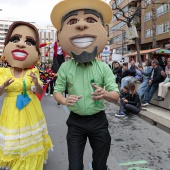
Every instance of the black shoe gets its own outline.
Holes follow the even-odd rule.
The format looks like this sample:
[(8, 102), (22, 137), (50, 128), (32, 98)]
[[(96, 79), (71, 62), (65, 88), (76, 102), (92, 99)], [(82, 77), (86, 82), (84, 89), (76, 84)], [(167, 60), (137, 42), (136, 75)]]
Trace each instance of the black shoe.
[(160, 98), (157, 98), (157, 101), (164, 101), (164, 98), (157, 96)]

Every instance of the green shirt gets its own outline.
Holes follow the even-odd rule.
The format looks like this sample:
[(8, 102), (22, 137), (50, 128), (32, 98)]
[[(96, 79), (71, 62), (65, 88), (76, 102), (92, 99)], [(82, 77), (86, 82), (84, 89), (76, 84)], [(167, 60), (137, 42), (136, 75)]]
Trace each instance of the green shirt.
[(91, 95), (94, 91), (94, 87), (93, 89), (91, 81), (92, 80), (94, 79), (94, 83), (102, 88), (105, 87), (105, 90), (109, 91), (115, 91), (119, 92), (118, 87), (118, 86), (115, 82), (115, 77), (110, 68), (107, 64), (98, 60), (95, 60), (91, 62), (87, 63), (87, 65), (81, 64), (72, 59), (62, 64), (58, 72), (58, 77), (55, 85), (54, 92), (59, 92), (63, 93), (65, 90), (67, 85), (69, 95), (73, 95), (82, 96), (82, 98), (77, 101), (73, 106), (69, 106), (69, 109), (74, 112), (80, 115), (92, 115), (105, 109), (104, 102), (103, 100), (99, 100), (99, 104), (97, 106)]

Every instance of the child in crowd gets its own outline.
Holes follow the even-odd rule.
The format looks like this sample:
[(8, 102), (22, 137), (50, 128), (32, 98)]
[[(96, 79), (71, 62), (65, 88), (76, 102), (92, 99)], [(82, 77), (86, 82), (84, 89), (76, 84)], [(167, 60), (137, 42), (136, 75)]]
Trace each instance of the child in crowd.
[(52, 65), (50, 62), (47, 69), (46, 67), (46, 70), (45, 70), (48, 76), (48, 79), (49, 83), (47, 83), (46, 94), (47, 97), (49, 90), (49, 85), (50, 87), (50, 96), (53, 96), (54, 86), (54, 74), (52, 69)]
[(139, 96), (135, 89), (135, 85), (131, 83), (128, 85), (129, 91), (129, 92), (123, 99), (122, 97), (122, 102), (120, 102), (120, 105), (119, 114), (114, 115), (117, 117), (124, 117), (125, 115), (125, 109), (127, 113), (131, 113), (138, 114), (140, 112), (141, 108), (141, 104)]

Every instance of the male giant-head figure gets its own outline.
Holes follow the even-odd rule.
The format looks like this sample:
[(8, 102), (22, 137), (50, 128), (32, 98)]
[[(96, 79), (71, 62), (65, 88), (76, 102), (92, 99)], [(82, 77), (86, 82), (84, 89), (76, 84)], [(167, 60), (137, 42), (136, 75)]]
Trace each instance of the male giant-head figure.
[(107, 43), (108, 37), (108, 25), (112, 18), (112, 12), (111, 8), (105, 1), (101, 0), (63, 0), (54, 6), (51, 15), (51, 19), (54, 26), (58, 31), (58, 40), (62, 47), (65, 52), (72, 57), (79, 63), (86, 63), (95, 59), (96, 56), (101, 53)]

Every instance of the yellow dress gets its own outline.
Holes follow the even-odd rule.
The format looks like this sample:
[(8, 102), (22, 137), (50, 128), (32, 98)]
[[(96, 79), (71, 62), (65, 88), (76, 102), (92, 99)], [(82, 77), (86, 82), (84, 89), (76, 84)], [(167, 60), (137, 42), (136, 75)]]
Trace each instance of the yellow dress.
[[(27, 70), (26, 74), (21, 78), (15, 78), (11, 73), (10, 68), (0, 68), (0, 85), (2, 85), (7, 79), (12, 77), (15, 81), (9, 85), (6, 89), (6, 95), (3, 104), (0, 117), (0, 167), (5, 167), (6, 169), (19, 170), (42, 170), (44, 162), (47, 158), (48, 150), (52, 148), (52, 142), (50, 137), (48, 134), (46, 122), (45, 117), (42, 110), (40, 102), (36, 95), (30, 90), (33, 85), (32, 79), (29, 75), (31, 71), (35, 73), (39, 78), (39, 74), (37, 68), (31, 70)], [(27, 93), (31, 100), (21, 111), (16, 107), (16, 103), (17, 95), (21, 94), (23, 90), (22, 79), (24, 79), (26, 83), (27, 89)]]

